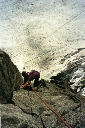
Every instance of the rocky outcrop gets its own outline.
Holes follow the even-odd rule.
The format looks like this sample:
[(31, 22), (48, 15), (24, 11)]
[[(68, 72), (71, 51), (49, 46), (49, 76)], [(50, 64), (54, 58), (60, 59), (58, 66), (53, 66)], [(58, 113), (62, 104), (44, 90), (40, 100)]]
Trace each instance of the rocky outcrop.
[(81, 48), (76, 51), (76, 52), (69, 54), (62, 59), (61, 62), (61, 63), (65, 63), (66, 64), (67, 62), (67, 68), (63, 71), (61, 73), (64, 78), (68, 81), (70, 86), (71, 86), (71, 88), (76, 90), (76, 92), (78, 92), (85, 96), (85, 48)]
[(6, 53), (1, 50), (0, 51), (0, 103), (8, 103), (12, 102), (13, 92), (15, 90), (19, 89), (19, 86), (22, 81), (23, 81), (21, 75), (18, 70), (16, 66), (14, 65), (9, 57)]
[[(25, 128), (67, 128), (67, 126), (63, 123), (61, 121), (43, 102), (41, 102), (40, 98), (31, 90), (28, 89), (30, 88), (22, 89), (18, 90), (15, 85), (12, 87), (17, 89), (14, 90), (13, 88), (13, 94), (12, 100), (14, 103), (15, 104), (10, 103), (12, 104), (6, 103), (8, 104), (1, 104), (1, 122), (2, 128)], [(70, 87), (69, 78), (70, 78), (70, 74), (71, 72), (69, 70), (69, 74), (64, 71), (55, 76), (51, 77), (51, 81), (49, 82), (48, 82), (44, 80), (40, 80), (39, 83), (40, 86), (37, 92), (40, 97), (56, 112), (73, 128), (84, 128), (85, 126), (85, 97), (78, 93)]]
[[(36, 95), (33, 91), (25, 90), (22, 89), (18, 91), (14, 91), (13, 98), (14, 103), (15, 101), (15, 105), (9, 104), (3, 104), (1, 109), (2, 119), (2, 128), (10, 127), (15, 128), (16, 128), (17, 125), (17, 128), (53, 128), (67, 128), (64, 123), (62, 123), (58, 117), (42, 103), (40, 99)], [(58, 84), (54, 83), (50, 83), (46, 81), (42, 80), (40, 81), (41, 85), (37, 93), (38, 93), (45, 102), (61, 116), (72, 128), (79, 128), (77, 127), (84, 128), (85, 126), (85, 97), (81, 96), (81, 95), (74, 92), (64, 80), (62, 82), (60, 85), (60, 87)], [(61, 83), (61, 80), (60, 81)]]

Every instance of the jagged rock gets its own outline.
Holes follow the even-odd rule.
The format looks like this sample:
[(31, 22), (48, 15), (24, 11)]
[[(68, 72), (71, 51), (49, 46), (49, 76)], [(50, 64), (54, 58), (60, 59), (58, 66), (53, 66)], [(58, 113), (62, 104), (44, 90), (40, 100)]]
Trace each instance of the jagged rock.
[(27, 128), (28, 124), (27, 122), (30, 122), (28, 121), (32, 119), (32, 116), (28, 114), (26, 114), (18, 107), (11, 104), (2, 104), (1, 107), (1, 123), (2, 127), (1, 125), (2, 128), (7, 128), (11, 127), (12, 128), (17, 128), (15, 127), (20, 128), (22, 128), (23, 125)]
[(12, 102), (13, 92), (15, 90), (19, 89), (19, 86), (22, 81), (23, 81), (21, 76), (17, 68), (12, 62), (8, 55), (4, 52), (1, 50), (0, 51), (0, 101), (1, 103), (5, 103)]
[[(19, 122), (17, 125), (18, 128), (23, 127), (23, 124), (25, 124), (27, 128), (32, 128), (30, 127), (37, 128), (37, 127), (44, 128), (42, 127), (49, 128), (53, 127), (56, 128), (62, 128), (60, 127), (66, 128), (65, 124), (64, 124), (60, 121), (58, 117), (56, 117), (54, 113), (46, 107), (36, 95), (33, 91), (25, 90), (24, 91), (23, 89), (16, 92), (15, 90), (13, 96), (13, 101), (14, 101), (16, 106), (13, 107), (12, 105), (4, 110), (4, 108), (6, 105), (4, 106), (3, 104), (2, 109), (2, 114), (3, 116), (6, 115), (4, 112), (10, 113), (11, 112), (11, 117), (9, 118), (12, 118), (13, 116), (20, 120), (22, 120), (22, 122)], [(72, 128), (76, 128), (78, 126), (81, 128), (85, 125), (84, 122), (82, 126), (82, 123), (80, 121), (81, 119), (83, 123), (84, 121), (84, 109), (85, 104), (83, 103), (85, 100), (85, 98), (82, 96), (78, 94), (71, 91), (70, 93), (70, 89), (67, 89), (67, 86), (63, 89), (55, 84), (56, 83), (52, 84), (50, 83), (45, 81), (45, 83), (46, 87), (45, 88), (42, 84), (37, 92), (45, 102), (61, 116)], [(4, 122), (2, 120), (2, 126), (4, 126)], [(60, 86), (63, 86), (65, 84), (63, 80), (63, 85)], [(16, 127), (16, 126), (12, 124), (14, 128)], [(17, 112), (18, 116), (17, 118), (16, 114)], [(30, 115), (30, 119), (26, 119), (29, 117)], [(10, 127), (11, 125), (9, 124), (8, 126)], [(10, 114), (8, 114), (8, 118), (9, 116)], [(12, 111), (15, 110), (14, 112)], [(24, 116), (25, 115), (27, 116)]]
[[(66, 128), (68, 127), (64, 125), (56, 115), (44, 105), (36, 94), (32, 91), (21, 89), (23, 90), (15, 91), (14, 90), (13, 99), (14, 103), (15, 101), (15, 106), (10, 104), (5, 105), (3, 104), (1, 109), (2, 115), (2, 128), (5, 128), (5, 126), (16, 128), (16, 126), (17, 124), (17, 128), (21, 128), (26, 126), (26, 128), (38, 128), (36, 127), (43, 128), (50, 128), (54, 127), (55, 128), (59, 128), (64, 127), (62, 128)], [(45, 82), (46, 86), (45, 88), (42, 84), (37, 92), (45, 102), (61, 116), (72, 128), (76, 128), (79, 126), (80, 128), (84, 128), (85, 124), (84, 122), (85, 120), (84, 115), (85, 117), (85, 97), (73, 92), (70, 93), (70, 89), (61, 89), (61, 87), (57, 86), (55, 83), (53, 84), (46, 81)], [(12, 120), (12, 123), (8, 123), (8, 118)], [(15, 126), (14, 122), (16, 122), (16, 124)], [(4, 122), (4, 119), (6, 121)], [(6, 122), (7, 122), (6, 125), (5, 123)], [(65, 84), (64, 82), (63, 84)], [(16, 120), (17, 118), (17, 122)], [(13, 121), (12, 119), (13, 118)]]
[[(54, 111), (58, 113), (58, 115), (62, 117), (72, 128), (84, 128), (85, 126), (85, 97), (78, 93), (70, 87), (69, 81), (69, 77), (71, 72), (70, 68), (69, 70), (58, 74), (59, 75), (55, 76), (52, 77), (50, 82), (48, 82), (44, 80), (40, 80), (39, 82), (40, 86), (37, 92), (37, 93), (41, 98), (40, 98), (31, 90), (29, 90), (29, 88), (24, 89), (16, 90), (13, 89), (13, 94), (12, 101), (16, 104), (1, 104), (1, 127), (4, 128), (27, 128), (67, 128), (67, 126), (51, 111), (40, 99), (42, 98), (48, 106), (54, 110)], [(10, 71), (13, 69), (9, 68)], [(66, 73), (69, 72), (69, 74)], [(84, 80), (82, 83), (83, 84)]]
[(76, 92), (78, 92), (82, 94), (83, 95), (85, 95), (85, 92), (83, 91), (82, 93), (82, 89), (83, 90), (85, 90), (85, 48), (81, 48), (76, 51), (76, 52), (69, 54), (66, 56), (61, 60), (63, 62), (61, 63), (67, 64), (67, 68), (63, 71), (57, 75), (57, 77), (55, 76), (50, 78), (53, 79), (50, 81), (53, 81), (61, 76), (68, 82), (72, 89), (76, 90)]

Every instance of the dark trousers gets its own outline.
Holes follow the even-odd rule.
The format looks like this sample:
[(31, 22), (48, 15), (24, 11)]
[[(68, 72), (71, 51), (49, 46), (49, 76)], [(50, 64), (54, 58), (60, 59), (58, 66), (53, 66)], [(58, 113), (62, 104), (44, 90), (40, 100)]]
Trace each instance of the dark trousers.
[(37, 87), (38, 86), (38, 82), (39, 78), (38, 76), (34, 81), (34, 86)]

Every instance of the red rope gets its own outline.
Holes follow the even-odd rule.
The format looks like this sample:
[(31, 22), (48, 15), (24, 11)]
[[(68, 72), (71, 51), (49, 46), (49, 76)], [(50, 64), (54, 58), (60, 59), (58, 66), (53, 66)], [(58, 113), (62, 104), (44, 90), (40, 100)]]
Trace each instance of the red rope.
[[(56, 114), (54, 115), (57, 115), (62, 122), (69, 128), (71, 128), (59, 115), (51, 108), (47, 105), (37, 93), (33, 88), (32, 89), (40, 99), (52, 112)], [(31, 85), (31, 87), (32, 87), (32, 86)]]

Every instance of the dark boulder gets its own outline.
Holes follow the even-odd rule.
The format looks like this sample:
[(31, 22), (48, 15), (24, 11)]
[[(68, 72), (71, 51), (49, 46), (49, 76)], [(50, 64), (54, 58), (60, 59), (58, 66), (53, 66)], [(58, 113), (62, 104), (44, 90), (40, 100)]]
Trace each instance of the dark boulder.
[(13, 63), (10, 58), (6, 53), (1, 50), (0, 51), (0, 103), (10, 103), (12, 102), (13, 92), (14, 90), (18, 90), (19, 88), (19, 86), (22, 82), (23, 81), (20, 73), (17, 68)]

